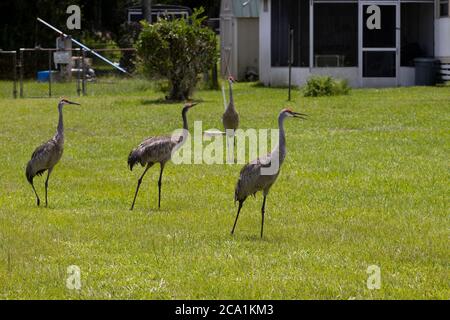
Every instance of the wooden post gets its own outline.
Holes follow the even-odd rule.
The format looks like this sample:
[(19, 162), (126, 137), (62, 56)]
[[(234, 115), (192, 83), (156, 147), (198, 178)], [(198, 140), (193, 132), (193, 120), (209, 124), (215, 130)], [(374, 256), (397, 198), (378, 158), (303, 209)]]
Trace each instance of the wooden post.
[(13, 54), (13, 96), (15, 100), (17, 97), (17, 60), (16, 51), (14, 51)]
[(23, 70), (24, 66), (23, 57), (23, 51), (24, 50), (20, 49), (19, 58), (19, 65), (20, 69), (19, 73), (20, 81), (20, 98), (22, 98), (24, 97), (23, 92)]
[(212, 69), (212, 85), (213, 89), (219, 89), (218, 76), (217, 62), (215, 62)]

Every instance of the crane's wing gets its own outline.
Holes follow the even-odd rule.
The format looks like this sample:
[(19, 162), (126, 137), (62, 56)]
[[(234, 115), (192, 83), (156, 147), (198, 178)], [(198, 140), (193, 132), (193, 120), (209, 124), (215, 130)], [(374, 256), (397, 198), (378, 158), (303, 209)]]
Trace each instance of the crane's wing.
[(38, 160), (44, 161), (50, 159), (55, 153), (55, 151), (58, 151), (58, 146), (55, 140), (54, 139), (50, 139), (50, 140), (44, 143), (35, 149), (31, 157), (32, 162), (33, 161), (40, 161)]
[(170, 157), (172, 149), (175, 144), (171, 139), (171, 137), (165, 136), (156, 137), (150, 138), (144, 141), (141, 145), (141, 151), (143, 155), (155, 160), (154, 162), (158, 162), (158, 160), (162, 159), (168, 156)]
[(128, 160), (128, 165), (132, 171), (133, 166), (138, 162), (143, 166), (150, 163), (162, 162), (166, 161), (170, 159), (172, 150), (176, 146), (176, 141), (174, 141), (168, 136), (160, 136), (156, 137), (150, 137), (141, 142), (137, 148), (131, 151)]
[(36, 175), (40, 175), (47, 170), (55, 166), (61, 157), (63, 152), (62, 145), (60, 146), (53, 137), (52, 139), (43, 144), (36, 148), (32, 155), (30, 160), (27, 165), (26, 171), (26, 175), (29, 182), (32, 182), (33, 177)]
[(266, 167), (270, 167), (271, 163), (270, 154), (266, 155), (268, 156), (261, 157), (254, 160), (247, 164), (241, 169), (239, 178), (236, 185), (235, 192), (235, 201), (243, 200), (250, 195), (254, 195), (258, 191), (260, 191), (263, 186), (264, 179), (261, 179), (261, 168)]

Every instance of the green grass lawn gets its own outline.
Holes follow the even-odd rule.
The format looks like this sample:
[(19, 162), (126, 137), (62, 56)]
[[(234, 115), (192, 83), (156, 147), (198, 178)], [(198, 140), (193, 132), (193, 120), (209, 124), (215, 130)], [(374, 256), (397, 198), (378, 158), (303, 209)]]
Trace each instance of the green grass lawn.
[[(34, 148), (54, 134), (57, 122), (57, 99), (0, 99), (0, 135), (2, 160), (0, 166), (0, 299), (90, 299), (94, 298), (159, 299), (432, 299), (449, 299), (449, 210), (448, 201), (450, 134), (450, 91), (449, 87), (353, 90), (349, 96), (304, 99), (296, 90), (293, 102), (286, 102), (287, 90), (266, 88), (244, 83), (236, 85), (235, 98), (243, 128), (276, 128), (278, 111), (287, 105), (310, 115), (308, 121), (286, 120), (288, 154), (280, 175), (268, 198), (264, 239), (259, 239), (261, 195), (246, 200), (235, 235), (229, 235), (237, 209), (233, 202), (233, 192), (241, 165), (167, 165), (163, 181), (162, 209), (157, 210), (157, 184), (159, 165), (152, 168), (146, 176), (134, 212), (129, 210), (137, 180), (142, 171), (139, 166), (131, 173), (126, 164), (128, 152), (147, 136), (168, 133), (181, 126), (181, 104), (161, 104), (162, 94), (143, 81), (119, 81), (112, 84), (89, 85), (87, 97), (77, 98), (72, 87), (66, 88), (70, 99), (82, 103), (82, 107), (66, 106), (64, 111), (66, 132), (65, 154), (50, 179), (49, 208), (38, 208), (31, 188), (25, 178), (24, 170)], [(204, 129), (221, 127), (222, 101), (220, 91), (197, 91), (194, 98), (202, 102), (188, 113), (191, 128), (194, 120), (202, 120)], [(67, 267), (75, 264), (81, 268), (81, 291), (66, 289)], [(381, 267), (381, 290), (369, 290), (366, 285), (368, 265)], [(35, 183), (42, 198), (44, 178), (36, 178)], [(64, 94), (62, 85), (57, 93)]]

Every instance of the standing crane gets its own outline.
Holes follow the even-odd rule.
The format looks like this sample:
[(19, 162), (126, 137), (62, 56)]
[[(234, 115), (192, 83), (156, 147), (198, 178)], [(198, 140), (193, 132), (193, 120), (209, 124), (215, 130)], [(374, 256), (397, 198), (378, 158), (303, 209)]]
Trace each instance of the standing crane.
[(239, 124), (239, 115), (235, 107), (234, 103), (233, 94), (233, 90), (232, 86), (235, 81), (235, 80), (231, 75), (228, 79), (229, 87), (229, 98), (230, 100), (228, 105), (222, 117), (222, 121), (225, 131), (228, 136), (229, 133), (231, 129), (233, 136), (236, 129), (238, 128)]
[(139, 178), (134, 197), (130, 210), (133, 210), (139, 189), (143, 178), (147, 171), (156, 163), (160, 163), (160, 173), (158, 183), (158, 208), (160, 208), (161, 196), (161, 190), (163, 170), (165, 165), (171, 158), (172, 152), (176, 146), (178, 148), (186, 141), (188, 130), (188, 124), (186, 115), (189, 109), (196, 105), (198, 103), (186, 103), (182, 110), (183, 130), (183, 135), (178, 137), (162, 136), (150, 137), (146, 139), (136, 148), (131, 151), (128, 158), (128, 165), (131, 171), (136, 164), (140, 163), (142, 167), (146, 166), (145, 170)]
[[(285, 118), (290, 117), (305, 119), (306, 115), (295, 112), (288, 108), (281, 110), (278, 117), (279, 135), (279, 144), (273, 149), (271, 153), (263, 157), (258, 158), (248, 163), (241, 169), (240, 174), (235, 190), (235, 202), (238, 201), (239, 205), (235, 221), (231, 233), (233, 235), (239, 215), (244, 202), (249, 195), (254, 195), (259, 191), (263, 191), (263, 202), (261, 210), (262, 217), (261, 230), (261, 239), (263, 236), (264, 221), (266, 198), (272, 185), (274, 184), (278, 176), (281, 166), (284, 161), (286, 154), (286, 149), (284, 125)], [(273, 174), (262, 174), (262, 168), (268, 169), (272, 167), (272, 165), (276, 165), (276, 172), (270, 172)]]
[(78, 105), (78, 103), (72, 102), (65, 99), (61, 99), (58, 105), (59, 119), (56, 134), (48, 141), (37, 148), (36, 148), (31, 157), (31, 159), (28, 163), (26, 169), (26, 178), (31, 185), (36, 197), (38, 207), (40, 204), (40, 199), (33, 184), (33, 180), (36, 175), (40, 176), (47, 170), (47, 177), (45, 183), (45, 205), (47, 208), (48, 202), (48, 184), (49, 178), (54, 168), (61, 158), (63, 153), (64, 141), (63, 109), (63, 106), (67, 104)]

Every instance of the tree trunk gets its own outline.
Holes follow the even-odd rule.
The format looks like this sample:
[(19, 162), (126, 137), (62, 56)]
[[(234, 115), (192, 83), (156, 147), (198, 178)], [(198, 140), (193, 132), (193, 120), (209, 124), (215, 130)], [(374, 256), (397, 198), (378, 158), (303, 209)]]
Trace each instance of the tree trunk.
[(181, 101), (187, 99), (187, 98), (183, 92), (183, 88), (182, 90), (181, 85), (177, 80), (172, 80), (171, 83), (171, 88), (168, 100), (173, 101)]
[(152, 4), (152, 0), (141, 0), (141, 4), (143, 16), (143, 19), (150, 23), (152, 22), (151, 12)]

